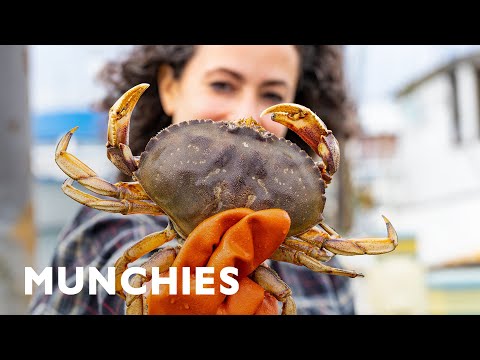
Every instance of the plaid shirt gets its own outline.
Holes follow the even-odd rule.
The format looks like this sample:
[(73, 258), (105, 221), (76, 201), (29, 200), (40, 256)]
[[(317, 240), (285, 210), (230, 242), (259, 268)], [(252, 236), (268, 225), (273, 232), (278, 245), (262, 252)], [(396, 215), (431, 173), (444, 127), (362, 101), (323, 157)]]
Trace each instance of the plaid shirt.
[[(163, 229), (167, 223), (166, 218), (142, 215), (122, 215), (99, 211), (84, 206), (60, 234), (58, 244), (50, 265), (53, 269), (53, 294), (45, 295), (44, 283), (37, 287), (32, 297), (29, 310), (30, 314), (125, 314), (125, 301), (116, 295), (111, 295), (101, 286), (97, 286), (97, 295), (89, 295), (88, 276), (84, 276), (84, 287), (77, 295), (65, 295), (58, 289), (57, 267), (66, 267), (66, 284), (71, 288), (75, 283), (76, 267), (97, 267), (105, 278), (109, 267), (113, 267), (115, 262), (127, 248), (146, 235)], [(354, 301), (349, 277), (316, 273), (304, 267), (286, 263), (271, 261), (270, 265), (291, 288), (297, 307), (297, 315), (312, 314), (354, 314)], [(333, 258), (328, 264), (335, 267), (341, 267), (337, 259)], [(132, 264), (138, 265), (152, 254), (148, 254)]]

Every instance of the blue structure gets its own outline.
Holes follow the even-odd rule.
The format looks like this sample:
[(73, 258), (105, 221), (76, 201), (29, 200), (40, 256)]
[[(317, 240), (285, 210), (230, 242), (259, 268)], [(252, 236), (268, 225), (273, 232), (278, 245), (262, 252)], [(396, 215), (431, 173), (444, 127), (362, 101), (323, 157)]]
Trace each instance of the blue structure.
[(77, 141), (100, 142), (105, 142), (108, 122), (108, 114), (104, 112), (98, 112), (86, 110), (78, 111), (57, 111), (53, 112), (32, 114), (31, 120), (33, 143), (55, 143), (64, 134), (73, 127), (78, 126), (75, 136)]

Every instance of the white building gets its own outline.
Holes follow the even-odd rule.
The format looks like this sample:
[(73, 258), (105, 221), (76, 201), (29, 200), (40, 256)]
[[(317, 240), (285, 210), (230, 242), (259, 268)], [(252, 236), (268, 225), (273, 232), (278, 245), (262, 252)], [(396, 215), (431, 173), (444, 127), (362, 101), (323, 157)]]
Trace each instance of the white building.
[(395, 178), (403, 180), (393, 182), (391, 188), (391, 196), (384, 206), (390, 209), (397, 219), (398, 227), (407, 226), (413, 230), (418, 241), (420, 258), (428, 265), (480, 250), (480, 235), (475, 230), (475, 224), (480, 213), (480, 108), (479, 100), (480, 53), (453, 61), (420, 78), (403, 88), (397, 95), (399, 109), (403, 112), (406, 122), (399, 140), (394, 162), (396, 171)]
[[(383, 102), (369, 108), (360, 108), (360, 114), (366, 135), (351, 143), (348, 149), (353, 164), (352, 173), (357, 192), (357, 209), (352, 236), (386, 236), (386, 230), (380, 215), (386, 215), (397, 230), (400, 242), (413, 242), (415, 246), (409, 260), (405, 258), (402, 251), (384, 255), (353, 257), (346, 260), (349, 266), (365, 272), (365, 280), (355, 281), (359, 297), (359, 311), (366, 313), (424, 313), (441, 311), (442, 306), (447, 307), (447, 301), (439, 302), (452, 288), (461, 288), (463, 273), (459, 272), (449, 278), (436, 279), (434, 289), (431, 280), (434, 273), (429, 272), (430, 266), (480, 251), (480, 236), (475, 228), (480, 206), (480, 53), (455, 59), (415, 79), (401, 88), (396, 94), (392, 102)], [(463, 308), (456, 306), (455, 311), (465, 312), (480, 311), (472, 308)], [(458, 301), (463, 301), (461, 296), (457, 293)]]
[[(480, 106), (479, 102), (480, 54), (476, 54), (454, 60), (409, 83), (396, 94), (395, 101), (387, 106), (374, 108), (369, 112), (364, 111), (361, 115), (364, 121), (370, 116), (372, 122), (390, 121), (393, 116), (397, 118), (390, 127), (372, 125), (371, 129), (382, 128), (381, 132), (367, 129), (364, 137), (351, 144), (349, 151), (352, 155), (354, 177), (358, 188), (368, 187), (374, 205), (366, 214), (384, 214), (390, 219), (400, 233), (415, 236), (418, 244), (418, 255), (425, 264), (432, 264), (480, 250), (480, 237), (474, 230), (476, 214), (480, 213)], [(368, 231), (367, 222), (379, 232), (384, 228), (381, 219), (372, 221), (368, 218), (364, 221), (358, 217), (356, 223), (357, 231)]]

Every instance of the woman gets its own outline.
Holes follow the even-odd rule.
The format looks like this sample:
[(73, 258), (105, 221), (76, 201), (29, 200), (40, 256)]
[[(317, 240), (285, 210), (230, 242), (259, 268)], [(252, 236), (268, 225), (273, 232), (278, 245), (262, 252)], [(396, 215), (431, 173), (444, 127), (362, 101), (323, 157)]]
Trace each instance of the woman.
[[(342, 53), (338, 46), (288, 45), (144, 45), (134, 47), (125, 59), (108, 63), (98, 75), (108, 88), (107, 97), (98, 105), (99, 110), (108, 110), (123, 93), (135, 85), (142, 83), (150, 84), (138, 103), (132, 116), (129, 145), (134, 155), (139, 155), (144, 149), (149, 139), (166, 126), (193, 119), (232, 120), (252, 116), (265, 128), (276, 135), (292, 140), (311, 154), (310, 149), (294, 134), (268, 117), (258, 118), (262, 110), (277, 103), (294, 102), (308, 107), (323, 119), (341, 143), (354, 134), (356, 127), (351, 106), (344, 83)], [(60, 236), (60, 240), (51, 267), (67, 267), (67, 275), (75, 276), (75, 267), (95, 266), (100, 269), (110, 268), (126, 249), (141, 238), (166, 226), (166, 218), (141, 215), (125, 216), (97, 211), (84, 206)], [(298, 314), (354, 314), (354, 305), (349, 278), (315, 273), (306, 268), (283, 263), (272, 262), (271, 266), (292, 289)], [(66, 296), (57, 290), (50, 296), (38, 291), (32, 300), (31, 314), (123, 314), (125, 303), (120, 297), (109, 295), (100, 289), (97, 296), (91, 296), (86, 289), (76, 296)], [(334, 257), (328, 264), (339, 268), (338, 260)], [(132, 181), (119, 172), (117, 180)]]

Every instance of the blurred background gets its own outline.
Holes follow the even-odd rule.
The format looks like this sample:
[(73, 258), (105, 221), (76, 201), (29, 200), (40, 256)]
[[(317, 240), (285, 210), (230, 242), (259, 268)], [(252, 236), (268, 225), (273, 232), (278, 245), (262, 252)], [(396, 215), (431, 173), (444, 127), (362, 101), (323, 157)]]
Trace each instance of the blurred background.
[[(480, 45), (345, 45), (345, 68), (349, 89), (356, 103), (362, 134), (346, 144), (345, 151), (350, 163), (350, 171), (346, 179), (352, 185), (348, 195), (338, 186), (327, 189), (327, 220), (345, 237), (385, 237), (386, 232), (382, 214), (391, 221), (399, 234), (399, 246), (391, 253), (375, 256), (341, 257), (345, 267), (364, 273), (365, 277), (353, 279), (358, 314), (480, 314), (480, 236), (475, 231), (475, 222), (480, 211)], [(94, 76), (106, 60), (122, 55), (132, 46), (126, 45), (0, 45), (1, 117), (0, 145), (3, 169), (0, 173), (1, 194), (0, 223), (0, 314), (25, 314), (29, 298), (24, 291), (24, 266), (31, 266), (39, 272), (48, 265), (60, 231), (80, 205), (61, 192), (61, 185), (66, 176), (54, 162), (55, 145), (62, 135), (74, 126), (80, 126), (69, 146), (69, 150), (103, 177), (109, 178), (115, 169), (105, 155), (106, 114), (94, 112), (90, 105), (104, 93)]]

